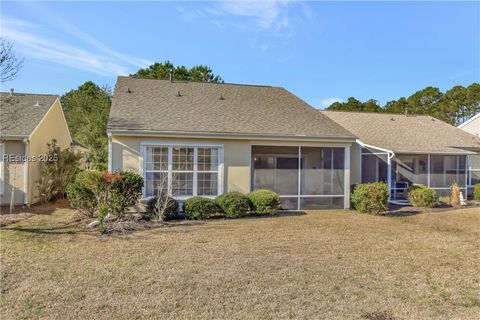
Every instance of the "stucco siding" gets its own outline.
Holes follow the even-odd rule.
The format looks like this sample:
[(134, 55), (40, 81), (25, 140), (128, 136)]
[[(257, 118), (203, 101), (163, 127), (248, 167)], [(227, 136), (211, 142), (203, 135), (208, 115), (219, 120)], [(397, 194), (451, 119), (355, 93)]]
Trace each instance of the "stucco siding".
[(174, 142), (183, 143), (209, 144), (207, 143), (223, 144), (224, 158), (224, 170), (223, 191), (237, 191), (245, 193), (249, 192), (251, 188), (251, 173), (250, 169), (251, 161), (251, 145), (267, 145), (296, 146), (300, 145), (311, 146), (333, 146), (348, 147), (351, 143), (313, 142), (273, 141), (261, 140), (210, 139), (206, 139), (161, 137), (147, 137), (119, 136), (113, 135), (111, 148), (112, 152), (111, 160), (112, 162), (111, 166), (112, 170), (129, 170), (139, 173), (141, 172), (141, 143), (161, 142), (168, 143)]
[(8, 140), (3, 142), (3, 154), (9, 157), (4, 159), (3, 166), (4, 173), (3, 192), (0, 199), (1, 205), (9, 205), (11, 200), (13, 188), (14, 190), (14, 205), (23, 204), (24, 196), (24, 163), (22, 158), (25, 154), (24, 150), (25, 150), (23, 141), (19, 140)]
[(461, 128), (463, 130), (474, 135), (479, 136), (480, 136), (480, 117), (476, 117), (476, 118), (469, 122), (464, 124)]
[(31, 158), (36, 157), (35, 161), (29, 161), (28, 184), (28, 205), (39, 201), (38, 191), (35, 183), (41, 178), (41, 162), (38, 156), (46, 154), (47, 150), (47, 143), (51, 143), (52, 139), (56, 139), (59, 146), (62, 149), (68, 148), (72, 142), (59, 100), (57, 99), (43, 119), (36, 128), (30, 137), (29, 146), (29, 157)]

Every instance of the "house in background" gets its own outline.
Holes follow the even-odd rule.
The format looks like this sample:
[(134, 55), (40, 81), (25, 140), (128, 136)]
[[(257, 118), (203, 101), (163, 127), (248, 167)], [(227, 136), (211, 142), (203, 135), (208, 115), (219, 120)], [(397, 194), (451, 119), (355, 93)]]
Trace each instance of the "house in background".
[(479, 137), (480, 137), (480, 113), (479, 113), (474, 116), (461, 124), (457, 127), (463, 130)]
[(384, 181), (389, 185), (391, 202), (405, 203), (407, 190), (410, 185), (421, 184), (435, 190), (441, 195), (448, 195), (451, 184), (457, 182), (467, 195), (467, 189), (480, 181), (479, 176), (480, 170), (480, 138), (430, 116), (418, 115), (333, 111), (320, 111), (325, 115), (358, 137), (356, 144), (352, 145), (351, 158), (351, 183), (362, 183)]
[(327, 117), (283, 88), (266, 86), (188, 82), (118, 77), (108, 123), (109, 149), (109, 170), (133, 170), (145, 178), (144, 197), (156, 195), (159, 189), (168, 190), (180, 201), (195, 195), (213, 197), (228, 191), (239, 191), (245, 193), (255, 189), (268, 188), (280, 194), (283, 209), (349, 208), (350, 187), (350, 147), (355, 141), (355, 136)]
[(29, 205), (39, 201), (36, 185), (36, 181), (40, 178), (40, 161), (45, 161), (44, 157), (47, 151), (47, 145), (52, 139), (56, 139), (59, 146), (63, 149), (68, 148), (72, 142), (70, 134), (62, 109), (59, 97), (55, 95), (14, 93), (12, 89), (11, 93), (0, 93), (0, 205), (10, 205), (13, 191), (14, 196), (13, 203), (17, 205), (21, 204)]

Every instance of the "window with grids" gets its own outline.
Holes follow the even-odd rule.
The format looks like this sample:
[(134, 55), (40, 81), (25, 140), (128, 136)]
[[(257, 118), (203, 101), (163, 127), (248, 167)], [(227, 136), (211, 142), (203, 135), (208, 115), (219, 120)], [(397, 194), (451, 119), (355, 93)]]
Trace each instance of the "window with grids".
[(216, 196), (219, 192), (218, 188), (219, 170), (219, 148), (205, 147), (186, 147), (174, 146), (170, 147), (156, 146), (146, 147), (145, 180), (145, 190), (146, 196), (151, 196), (161, 194), (169, 194), (175, 197), (202, 196)]

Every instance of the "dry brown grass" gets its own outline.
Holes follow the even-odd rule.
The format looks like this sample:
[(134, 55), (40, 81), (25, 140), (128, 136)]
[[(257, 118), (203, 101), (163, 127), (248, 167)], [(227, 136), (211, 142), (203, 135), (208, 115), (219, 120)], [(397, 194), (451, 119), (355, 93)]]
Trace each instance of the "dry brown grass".
[(63, 208), (48, 215), (37, 215), (3, 228), (1, 232), (1, 319), (22, 318), (110, 318), (121, 319), (144, 318), (181, 319), (280, 319), (478, 319), (480, 314), (480, 210), (476, 208), (430, 213), (404, 217), (388, 217), (361, 215), (345, 211), (330, 211), (266, 218), (174, 223), (167, 227), (140, 231), (125, 235), (100, 236), (83, 228), (84, 224), (72, 210)]

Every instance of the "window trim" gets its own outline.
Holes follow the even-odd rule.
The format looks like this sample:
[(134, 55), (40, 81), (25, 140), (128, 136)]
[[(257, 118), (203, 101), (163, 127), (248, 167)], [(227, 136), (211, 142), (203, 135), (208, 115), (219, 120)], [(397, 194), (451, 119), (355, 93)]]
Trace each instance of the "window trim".
[[(147, 150), (148, 147), (168, 147), (168, 185), (169, 191), (171, 194), (172, 182), (173, 162), (173, 154), (172, 150), (174, 147), (189, 148), (194, 148), (194, 169), (193, 174), (194, 178), (193, 187), (193, 195), (189, 196), (174, 196), (175, 199), (180, 200), (184, 200), (190, 197), (197, 195), (197, 177), (198, 173), (217, 173), (217, 195), (211, 196), (203, 196), (201, 197), (213, 198), (224, 193), (224, 144), (220, 143), (201, 142), (169, 141), (142, 141), (140, 144), (140, 165), (139, 170), (140, 174), (146, 182), (146, 176), (147, 172), (146, 168)], [(218, 156), (217, 171), (198, 171), (198, 148), (216, 148), (218, 152)], [(142, 190), (142, 197), (146, 199), (146, 184), (145, 182)]]

